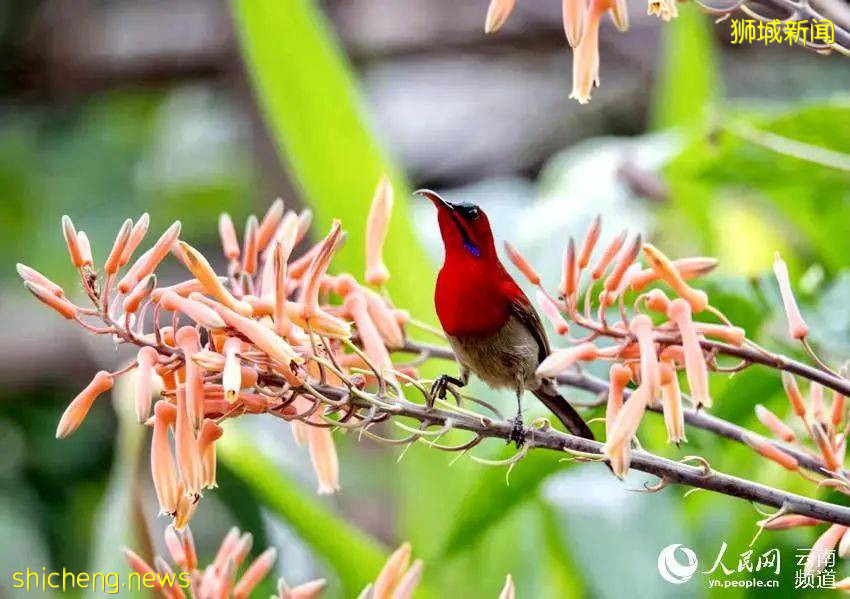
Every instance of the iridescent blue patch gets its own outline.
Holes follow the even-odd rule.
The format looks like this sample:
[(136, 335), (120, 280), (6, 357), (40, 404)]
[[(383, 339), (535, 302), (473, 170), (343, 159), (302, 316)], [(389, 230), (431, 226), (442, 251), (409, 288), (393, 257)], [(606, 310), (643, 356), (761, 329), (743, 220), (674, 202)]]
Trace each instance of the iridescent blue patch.
[(472, 242), (465, 241), (464, 246), (472, 255), (476, 257), (480, 257), (480, 253), (478, 247), (471, 243)]

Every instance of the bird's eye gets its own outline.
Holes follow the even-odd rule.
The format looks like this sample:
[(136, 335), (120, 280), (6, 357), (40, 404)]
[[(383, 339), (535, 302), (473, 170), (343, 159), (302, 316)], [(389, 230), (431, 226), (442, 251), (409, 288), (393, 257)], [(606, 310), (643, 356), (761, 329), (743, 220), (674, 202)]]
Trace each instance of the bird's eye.
[(468, 210), (467, 214), (469, 219), (473, 220), (477, 220), (479, 216), (479, 212), (477, 208), (478, 207), (473, 207)]

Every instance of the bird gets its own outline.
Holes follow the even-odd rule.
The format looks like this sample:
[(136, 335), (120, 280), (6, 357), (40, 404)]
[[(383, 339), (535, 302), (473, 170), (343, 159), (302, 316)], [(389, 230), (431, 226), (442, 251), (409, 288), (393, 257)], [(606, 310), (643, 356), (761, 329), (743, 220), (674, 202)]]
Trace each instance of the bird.
[(436, 281), (434, 300), (439, 321), (460, 366), (460, 378), (444, 374), (437, 378), (432, 388), (433, 397), (445, 397), (447, 385), (465, 387), (472, 373), (493, 389), (510, 389), (516, 393), (517, 411), (509, 441), (521, 446), (524, 442), (526, 433), (522, 422), (522, 400), (525, 390), (531, 391), (573, 435), (594, 440), (593, 433), (581, 416), (559, 393), (554, 380), (536, 375), (537, 366), (550, 354), (550, 346), (539, 315), (525, 294), (500, 261), (488, 217), (479, 206), (468, 203), (451, 203), (431, 190), (423, 189), (414, 193), (431, 201), (436, 207), (439, 227), (445, 251), (444, 262)]

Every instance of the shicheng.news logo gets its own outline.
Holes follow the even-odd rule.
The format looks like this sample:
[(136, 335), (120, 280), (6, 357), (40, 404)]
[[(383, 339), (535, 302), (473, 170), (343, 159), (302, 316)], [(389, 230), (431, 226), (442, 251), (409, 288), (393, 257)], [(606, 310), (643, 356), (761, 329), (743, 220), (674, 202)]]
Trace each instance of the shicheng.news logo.
[[(702, 565), (712, 564), (708, 569), (700, 571), (700, 561), (693, 550), (680, 544), (672, 544), (660, 550), (657, 563), (659, 574), (666, 582), (677, 585), (684, 584), (695, 578), (701, 579), (708, 588), (779, 588), (782, 563), (779, 548), (772, 548), (760, 553), (748, 549), (736, 555), (728, 550), (728, 544), (724, 541), (715, 557)], [(835, 550), (822, 550), (798, 549), (795, 553), (795, 564), (794, 589), (829, 589), (835, 586)]]

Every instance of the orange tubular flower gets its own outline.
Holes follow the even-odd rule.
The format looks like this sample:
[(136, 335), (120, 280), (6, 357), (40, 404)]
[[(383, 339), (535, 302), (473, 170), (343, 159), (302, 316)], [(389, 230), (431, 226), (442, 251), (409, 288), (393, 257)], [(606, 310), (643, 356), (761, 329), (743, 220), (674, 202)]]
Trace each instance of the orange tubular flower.
[(831, 422), (835, 428), (838, 428), (842, 423), (844, 419), (845, 405), (845, 396), (837, 392), (834, 392), (834, 396), (831, 415)]
[(199, 495), (202, 487), (202, 478), (203, 474), (198, 445), (192, 427), (186, 399), (186, 391), (184, 385), (178, 385), (177, 392), (177, 409), (175, 429), (175, 452), (177, 459), (177, 466), (180, 477), (180, 481), (184, 488), (184, 493), (193, 497)]
[(402, 328), (398, 323), (392, 310), (383, 297), (369, 289), (361, 288), (365, 299), (369, 315), (387, 346), (390, 348), (398, 348), (403, 346), (405, 342), (405, 337)]
[(591, 272), (591, 277), (593, 281), (600, 279), (604, 274), (610, 264), (616, 256), (625, 241), (628, 232), (625, 228), (621, 233), (611, 241), (604, 251), (598, 262)]
[(119, 282), (118, 289), (123, 293), (127, 293), (137, 282), (153, 272), (168, 254), (178, 239), (181, 229), (181, 225), (180, 221), (176, 221), (165, 231), (151, 249), (140, 257), (124, 278)]
[(92, 380), (72, 401), (68, 406), (62, 416), (56, 430), (56, 439), (67, 438), (80, 427), (97, 397), (111, 389), (114, 383), (114, 378), (109, 372), (99, 371)]
[(637, 338), (640, 350), (641, 370), (641, 384), (647, 384), (650, 398), (655, 397), (661, 388), (660, 372), (654, 339), (654, 328), (651, 320), (647, 315), (639, 314), (634, 317), (629, 324), (630, 331)]
[(849, 527), (837, 524), (832, 524), (816, 541), (810, 551), (804, 566), (804, 572), (807, 576), (819, 573), (826, 565), (828, 560), (824, 559), (824, 556), (835, 549), (842, 537), (847, 531)]
[[(674, 260), (671, 262), (683, 280), (688, 280), (709, 274), (716, 267), (718, 262), (715, 258), (701, 257), (694, 257)], [(632, 290), (636, 291), (640, 291), (649, 284), (659, 279), (658, 273), (651, 268), (642, 270), (631, 279), (630, 284)]]
[(610, 460), (612, 469), (615, 475), (622, 478), (628, 473), (631, 453), (630, 448), (631, 440), (635, 435), (646, 409), (650, 395), (649, 390), (646, 385), (640, 385), (631, 395), (629, 399), (619, 411), (611, 427), (610, 435), (606, 437), (606, 441), (603, 447), (603, 454)]
[(608, 8), (609, 0), (591, 0), (584, 19), (584, 30), (580, 40), (576, 46), (573, 55), (573, 88), (569, 98), (575, 99), (581, 104), (585, 104), (590, 101), (592, 89), (599, 85), (599, 47), (598, 43), (600, 16)]
[(125, 560), (130, 568), (141, 576), (145, 581), (150, 581), (152, 585), (151, 589), (158, 592), (162, 591), (162, 588), (157, 581), (159, 577), (157, 572), (144, 560), (134, 552), (125, 547), (122, 550)]
[(683, 441), (687, 441), (684, 428), (684, 415), (682, 403), (682, 397), (675, 369), (675, 364), (671, 361), (661, 363), (662, 373), (662, 384), (661, 391), (663, 411), (668, 438), (668, 442), (678, 444)]
[(395, 380), (394, 376), (390, 371), (392, 367), (392, 362), (389, 353), (379, 332), (368, 312), (366, 300), (362, 291), (345, 296), (343, 305), (354, 321), (365, 353), (370, 359), (375, 367), (381, 371), (381, 375), (390, 380)]
[(293, 363), (298, 364), (303, 363), (303, 359), (281, 338), (272, 331), (258, 322), (240, 315), (224, 306), (216, 305), (215, 309), (228, 325), (246, 337), (260, 349), (280, 364), (288, 367)]
[(203, 407), (204, 396), (203, 381), (203, 371), (196, 361), (190, 359), (193, 355), (201, 351), (200, 338), (198, 330), (191, 326), (183, 326), (176, 332), (175, 339), (177, 345), (183, 352), (185, 359), (185, 387), (187, 411), (193, 430), (198, 430), (202, 422), (204, 414)]
[(647, 293), (644, 297), (645, 304), (648, 309), (666, 315), (669, 308), (670, 301), (667, 295), (660, 289), (653, 289)]
[(410, 543), (405, 543), (396, 549), (388, 559), (375, 581), (372, 592), (373, 599), (391, 599), (393, 592), (397, 586), (408, 567), (410, 560), (412, 549)]
[(488, 9), (486, 17), (484, 30), (486, 34), (494, 33), (498, 31), (507, 20), (513, 10), (515, 4), (515, 0), (491, 0)]
[(708, 302), (706, 294), (700, 290), (696, 290), (688, 286), (673, 262), (664, 254), (651, 244), (645, 244), (643, 248), (646, 257), (651, 267), (655, 271), (659, 278), (669, 285), (679, 296), (687, 301), (694, 313), (699, 313), (706, 309)]
[(71, 320), (75, 318), (79, 309), (67, 299), (56, 295), (46, 288), (36, 283), (25, 280), (24, 285), (38, 300), (54, 310), (66, 319)]
[(788, 514), (773, 518), (768, 518), (759, 522), (758, 525), (767, 530), (784, 530), (804, 526), (813, 526), (822, 524), (823, 522), (814, 518), (810, 517), (793, 514)]
[(742, 441), (761, 455), (773, 461), (789, 471), (796, 471), (799, 467), (798, 461), (794, 457), (778, 448), (761, 437), (745, 432), (742, 436)]
[(58, 297), (64, 296), (64, 292), (62, 288), (39, 272), (32, 268), (20, 263), (16, 264), (16, 270), (23, 281), (35, 284), (45, 289)]
[(755, 413), (760, 422), (777, 437), (788, 443), (795, 441), (795, 434), (778, 416), (761, 404), (755, 405)]
[(142, 302), (151, 295), (157, 284), (157, 278), (155, 274), (150, 274), (139, 282), (126, 296), (122, 303), (122, 309), (127, 314), (133, 314), (138, 310)]
[(813, 439), (818, 448), (823, 459), (826, 470), (836, 472), (841, 470), (841, 466), (834, 449), (823, 429), (816, 423), (811, 429)]
[(587, 231), (578, 255), (578, 268), (581, 270), (587, 267), (590, 261), (594, 249), (597, 243), (601, 233), (601, 216), (597, 215), (591, 224)]
[(144, 213), (134, 225), (122, 252), (119, 262), (119, 267), (122, 267), (128, 263), (137, 248), (146, 235), (149, 227), (150, 218), (148, 213)]
[(182, 313), (203, 327), (210, 330), (223, 329), (227, 326), (223, 319), (210, 307), (191, 298), (185, 298), (172, 291), (168, 291), (161, 295), (159, 302), (163, 309), (170, 311)]
[(223, 435), (223, 429), (217, 424), (213, 420), (205, 419), (201, 427), (198, 438), (198, 451), (200, 455), (202, 470), (202, 484), (203, 488), (214, 488), (217, 486), (216, 479), (216, 459), (215, 442)]
[(130, 219), (126, 219), (119, 231), (117, 235), (109, 255), (104, 266), (104, 272), (113, 276), (117, 272), (120, 267), (120, 261), (123, 255), (124, 250), (129, 240), (133, 226), (133, 224)]
[(543, 291), (537, 289), (536, 298), (538, 303), (544, 315), (554, 328), (558, 335), (566, 335), (569, 331), (569, 326), (558, 308)]
[(224, 355), (224, 364), (222, 372), (222, 385), (224, 389), (224, 397), (231, 404), (235, 402), (242, 387), (242, 370), (241, 361), (238, 355), (242, 348), (242, 343), (238, 338), (232, 337), (225, 342), (222, 351)]
[(792, 374), (783, 371), (781, 375), (784, 389), (794, 412), (797, 416), (805, 421), (806, 413), (807, 412), (804, 401), (797, 384), (796, 380)]
[(152, 379), (154, 366), (158, 360), (158, 353), (153, 347), (144, 347), (139, 350), (137, 357), (138, 368), (134, 391), (135, 407), (137, 418), (140, 423), (146, 422), (150, 415), (150, 411), (152, 399)]
[(374, 194), (366, 222), (366, 233), (365, 256), (366, 264), (365, 279), (368, 284), (379, 287), (384, 285), (391, 275), (383, 260), (383, 248), (394, 202), (394, 195), (392, 186), (387, 176), (383, 175), (380, 180)]
[(565, 371), (574, 364), (580, 361), (590, 361), (595, 360), (598, 356), (599, 350), (593, 343), (585, 342), (573, 347), (553, 351), (537, 368), (536, 375), (547, 378), (553, 377)]
[(622, 364), (616, 363), (611, 366), (609, 373), (609, 381), (608, 396), (605, 417), (606, 427), (606, 437), (610, 437), (614, 421), (617, 415), (622, 407), (624, 399), (624, 390), (632, 378), (631, 371), (628, 367)]
[(532, 285), (536, 286), (540, 284), (540, 276), (536, 271), (513, 245), (506, 241), (504, 245), (505, 250), (510, 260)]
[(612, 3), (609, 12), (613, 22), (619, 31), (624, 32), (628, 31), (629, 25), (628, 8), (626, 0), (612, 0)]
[(577, 290), (578, 280), (578, 267), (576, 257), (574, 240), (570, 238), (564, 252), (562, 279), (559, 286), (559, 290), (563, 298), (568, 302), (573, 303), (573, 298)]
[(241, 252), (233, 222), (229, 214), (223, 212), (219, 217), (218, 228), (224, 254), (226, 258), (231, 261), (238, 260)]
[(256, 272), (258, 263), (258, 229), (259, 225), (255, 215), (250, 215), (246, 222), (246, 225), (243, 243), (244, 243), (242, 257), (242, 271), (252, 276)]
[[(317, 477), (319, 495), (332, 494), (340, 490), (338, 457), (330, 429), (316, 426), (306, 426), (308, 448), (312, 464)], [(318, 423), (322, 422), (321, 417), (325, 412), (325, 407), (320, 407), (311, 419)]]
[(282, 200), (278, 198), (270, 206), (259, 225), (257, 233), (257, 250), (261, 251), (266, 248), (273, 239), (284, 213), (284, 205)]
[(319, 305), (318, 297), (322, 279), (338, 246), (342, 236), (340, 221), (335, 219), (327, 236), (319, 243), (317, 252), (313, 258), (305, 275), (300, 300), (302, 315), (304, 319), (309, 321), (312, 316), (322, 311)]
[(787, 266), (776, 251), (773, 266), (774, 273), (778, 283), (781, 296), (788, 323), (789, 334), (791, 338), (799, 340), (803, 339), (809, 335), (809, 329), (801, 315), (791, 288)]
[(562, 17), (565, 34), (568, 42), (571, 48), (576, 48), (581, 42), (583, 38), (585, 23), (585, 17), (587, 10), (587, 3), (583, 0), (562, 0)]
[(81, 268), (83, 265), (83, 258), (81, 250), (79, 246), (79, 240), (74, 226), (70, 218), (66, 214), (61, 219), (63, 234), (71, 261), (75, 268)]
[(87, 267), (92, 267), (93, 263), (92, 252), (89, 239), (84, 231), (79, 231), (77, 234), (79, 248), (80, 250), (82, 262), (82, 266)]
[(313, 580), (293, 588), (287, 587), (283, 579), (279, 579), (278, 592), (277, 597), (272, 599), (317, 599), (328, 583), (323, 579)]
[(670, 302), (668, 315), (676, 324), (681, 334), (687, 378), (691, 393), (692, 400), (699, 406), (711, 407), (712, 402), (708, 388), (708, 377), (707, 368), (698, 337), (691, 316), (691, 307), (685, 299), (678, 298)]
[(178, 502), (178, 482), (176, 476), (176, 466), (171, 450), (168, 434), (169, 427), (176, 420), (176, 410), (174, 406), (164, 401), (158, 401), (154, 408), (154, 422), (151, 449), (151, 471), (156, 493), (160, 506), (160, 514), (172, 514), (176, 511)]
[(242, 316), (251, 316), (253, 310), (249, 304), (237, 300), (225, 287), (204, 256), (194, 248), (185, 242), (180, 241), (179, 246), (186, 261), (186, 265), (199, 282), (203, 285), (205, 290), (223, 305)]
[(248, 568), (240, 580), (233, 589), (232, 599), (245, 599), (250, 596), (251, 592), (272, 569), (277, 559), (277, 552), (275, 548), (269, 548), (260, 555)]

